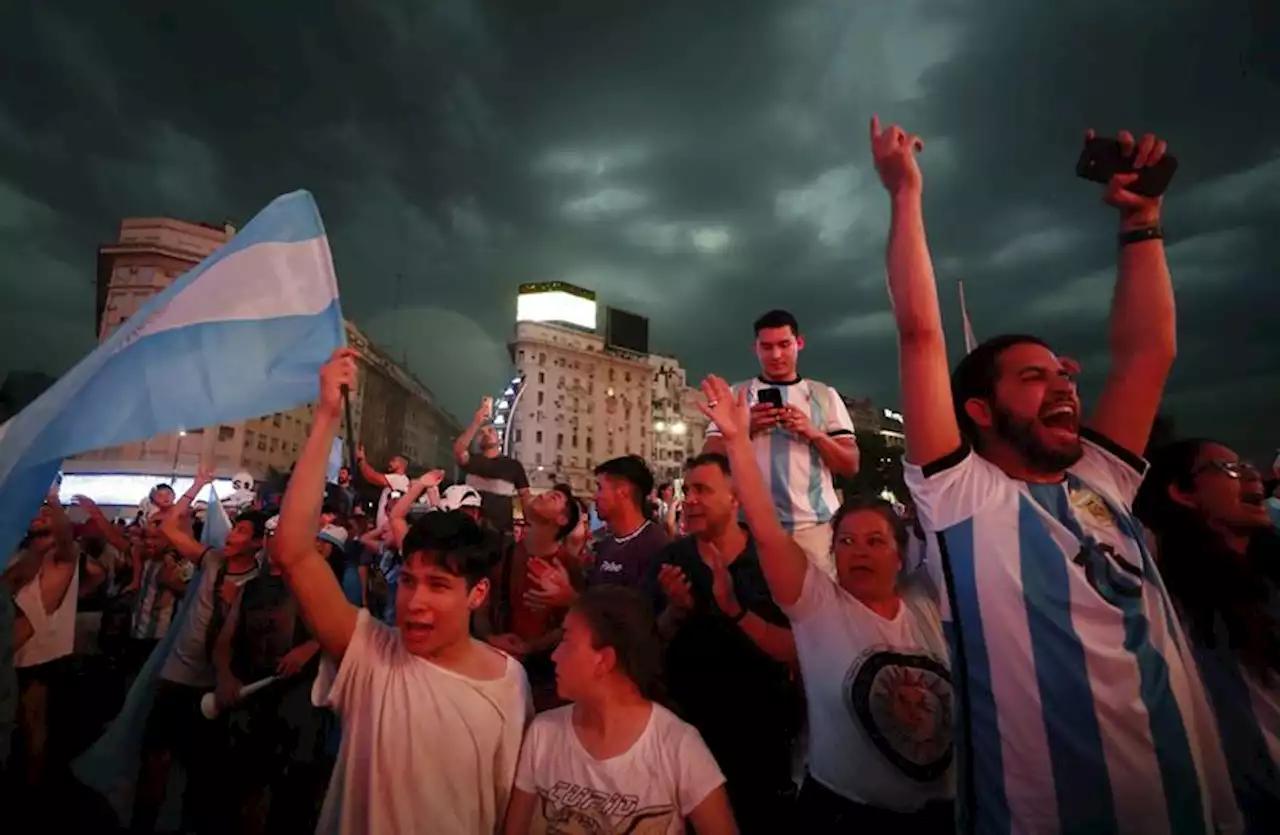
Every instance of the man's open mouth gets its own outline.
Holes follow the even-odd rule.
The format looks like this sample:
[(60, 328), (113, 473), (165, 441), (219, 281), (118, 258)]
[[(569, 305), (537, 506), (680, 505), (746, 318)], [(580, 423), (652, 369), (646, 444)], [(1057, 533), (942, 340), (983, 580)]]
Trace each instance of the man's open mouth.
[(1041, 423), (1051, 429), (1078, 431), (1078, 414), (1073, 404), (1063, 403), (1049, 408), (1042, 411), (1039, 417)]

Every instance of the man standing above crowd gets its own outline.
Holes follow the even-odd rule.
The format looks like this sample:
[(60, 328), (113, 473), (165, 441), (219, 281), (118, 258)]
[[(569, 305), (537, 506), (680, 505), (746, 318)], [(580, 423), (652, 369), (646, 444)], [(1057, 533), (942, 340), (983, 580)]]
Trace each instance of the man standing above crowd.
[(376, 511), (376, 524), (380, 528), (386, 524), (388, 514), (395, 501), (408, 490), (410, 480), (407, 474), (408, 462), (404, 456), (393, 455), (388, 462), (388, 472), (380, 473), (368, 463), (363, 444), (357, 446), (357, 461), (363, 478), (375, 486), (382, 488)]
[[(466, 483), (481, 493), (483, 515), (494, 528), (504, 533), (512, 532), (514, 515), (514, 497), (519, 496), (522, 508), (527, 508), (532, 497), (526, 472), (518, 460), (502, 454), (498, 433), (490, 423), (492, 402), (486, 397), (470, 424), (455, 441), (453, 451), (456, 462), (467, 475)], [(477, 436), (480, 456), (472, 455), (470, 447)]]
[[(795, 316), (784, 310), (772, 310), (754, 322), (756, 353), (762, 373), (754, 380), (734, 386), (735, 392), (746, 386), (752, 415), (751, 433), (760, 469), (765, 475), (780, 520), (814, 563), (834, 577), (834, 564), (831, 557), (832, 534), (830, 523), (839, 503), (832, 476), (853, 477), (857, 472), (860, 459), (852, 422), (839, 393), (829, 385), (801, 377), (798, 372), (798, 355), (805, 345)], [(707, 428), (704, 452), (726, 453), (719, 429), (713, 424)]]
[[(1146, 469), (1144, 451), (1175, 353), (1175, 310), (1160, 224), (1161, 200), (1130, 191), (1138, 173), (1117, 174), (1106, 189), (1106, 201), (1119, 211), (1119, 268), (1110, 321), (1111, 367), (1093, 415), (1083, 429), (1072, 367), (1035, 336), (1001, 335), (979, 345), (951, 373), (922, 211), (922, 176), (915, 157), (924, 144), (895, 125), (883, 130), (872, 120), (871, 141), (876, 169), (892, 201), (886, 272), (898, 336), (907, 461), (906, 476), (924, 531), (938, 541), (957, 699), (958, 811), (960, 833), (1220, 833), (1241, 831), (1240, 822), (1207, 701), (1132, 504)], [(1119, 152), (1136, 172), (1159, 163), (1166, 142), (1119, 133)]]

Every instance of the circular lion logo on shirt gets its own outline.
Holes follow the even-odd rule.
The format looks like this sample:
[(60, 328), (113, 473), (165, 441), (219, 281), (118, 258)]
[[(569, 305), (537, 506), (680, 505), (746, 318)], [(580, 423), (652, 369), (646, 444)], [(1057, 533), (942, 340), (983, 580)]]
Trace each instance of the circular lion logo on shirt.
[(932, 657), (875, 648), (856, 660), (844, 679), (845, 706), (879, 751), (906, 776), (920, 782), (930, 782), (943, 776), (952, 763), (952, 686), (948, 669)]

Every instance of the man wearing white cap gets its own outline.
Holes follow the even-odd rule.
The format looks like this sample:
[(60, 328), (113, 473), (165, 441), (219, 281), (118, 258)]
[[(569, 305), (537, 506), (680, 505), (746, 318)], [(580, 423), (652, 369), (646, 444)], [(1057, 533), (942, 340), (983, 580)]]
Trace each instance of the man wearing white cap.
[(444, 511), (459, 510), (471, 517), (475, 522), (480, 522), (482, 518), (482, 497), (476, 489), (466, 484), (456, 484), (447, 488), (441, 496), (439, 509)]

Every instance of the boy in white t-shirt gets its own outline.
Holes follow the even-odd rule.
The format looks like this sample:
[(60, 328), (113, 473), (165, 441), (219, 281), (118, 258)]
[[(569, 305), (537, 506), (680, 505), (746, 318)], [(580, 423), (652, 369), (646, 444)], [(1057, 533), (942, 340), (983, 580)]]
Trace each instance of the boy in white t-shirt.
[(326, 655), (312, 695), (316, 704), (332, 708), (342, 720), (342, 743), (317, 832), (392, 835), (428, 831), (442, 835), (472, 835), (495, 832), (501, 827), (530, 707), (528, 686), (520, 662), (469, 636), (470, 615), (487, 598), (489, 557), (479, 526), (459, 513), (425, 513), (409, 531), (403, 543), (404, 560), (397, 589), (395, 629), (384, 625), (348, 602), (332, 570), (315, 548), (328, 455), (340, 424), (343, 387), (356, 388), (355, 352), (341, 348), (321, 370), (320, 401), (308, 442), (291, 478), (270, 553), (297, 599), (301, 614)]

